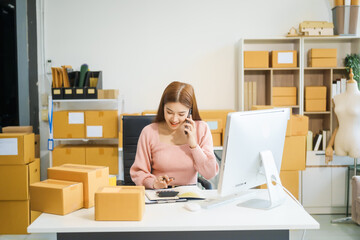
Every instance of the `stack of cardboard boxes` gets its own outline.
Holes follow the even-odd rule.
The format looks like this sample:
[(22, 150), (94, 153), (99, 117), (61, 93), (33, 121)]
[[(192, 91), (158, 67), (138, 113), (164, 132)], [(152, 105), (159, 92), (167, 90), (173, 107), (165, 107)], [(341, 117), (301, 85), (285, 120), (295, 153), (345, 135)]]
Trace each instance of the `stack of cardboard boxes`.
[(306, 87), (305, 88), (305, 111), (310, 112), (322, 112), (326, 111), (327, 104), (326, 106), (327, 89), (326, 86), (308, 86)]
[(48, 168), (48, 180), (47, 180), (30, 185), (31, 205), (31, 209), (37, 211), (55, 214), (64, 215), (84, 207), (89, 208), (94, 206), (94, 200), (95, 192), (100, 188), (109, 185), (109, 168), (104, 166), (95, 166), (72, 164), (66, 164), (56, 167)]
[(297, 103), (297, 88), (295, 87), (273, 87), (272, 90), (272, 105), (275, 106), (295, 106)]
[(269, 58), (269, 51), (244, 51), (244, 68), (269, 68), (269, 61), (271, 58), (271, 67), (274, 68), (292, 68), (297, 67), (297, 51), (295, 50), (283, 50), (279, 51), (277, 50), (273, 50), (275, 51), (271, 51), (271, 54)]
[[(291, 114), (288, 121), (285, 139), (281, 169), (280, 174), (280, 178), (283, 185), (286, 188), (297, 198), (299, 197), (299, 171), (305, 170), (306, 160), (306, 141), (308, 130), (309, 120), (307, 116), (297, 115)], [(274, 108), (273, 106), (254, 106), (253, 110), (269, 109)], [(260, 187), (262, 188), (266, 188), (266, 184)]]
[(4, 133), (0, 135), (0, 234), (27, 234), (27, 228), (40, 214), (40, 212), (30, 211), (30, 204), (29, 185), (36, 182), (40, 181), (40, 159), (35, 158), (35, 137), (33, 133)]
[(309, 50), (308, 55), (308, 63), (309, 67), (336, 67), (337, 65), (337, 49), (317, 49), (313, 48)]
[[(106, 111), (57, 111), (53, 113), (53, 125), (54, 133), (53, 135), (55, 139), (79, 138), (80, 139), (86, 138), (95, 139), (118, 139), (118, 112), (115, 110), (108, 110)], [(118, 145), (110, 144), (103, 145), (95, 144), (89, 145), (60, 145), (55, 147), (53, 151), (53, 166), (59, 166), (66, 163), (108, 166), (110, 170), (110, 174), (118, 175)]]

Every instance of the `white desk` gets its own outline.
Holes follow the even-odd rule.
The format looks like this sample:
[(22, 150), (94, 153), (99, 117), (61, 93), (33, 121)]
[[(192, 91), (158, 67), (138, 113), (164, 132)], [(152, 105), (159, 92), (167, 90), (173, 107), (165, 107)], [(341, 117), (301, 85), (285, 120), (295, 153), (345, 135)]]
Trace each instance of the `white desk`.
[[(118, 239), (152, 239), (163, 240), (216, 239), (289, 239), (289, 229), (319, 229), (319, 224), (310, 215), (293, 200), (288, 196), (284, 204), (276, 208), (268, 210), (253, 209), (235, 206), (240, 202), (246, 201), (249, 197), (212, 209), (208, 210), (203, 209), (197, 212), (191, 212), (183, 208), (184, 203), (178, 203), (146, 205), (145, 212), (142, 221), (135, 222), (127, 221), (94, 221), (94, 208), (86, 209), (82, 209), (67, 215), (63, 216), (48, 214), (43, 214), (27, 228), (29, 233), (57, 233), (58, 240), (63, 239), (101, 239), (105, 240)], [(267, 199), (267, 194), (266, 190), (255, 190), (258, 198)], [(215, 190), (206, 191), (206, 196), (213, 196), (216, 192)]]

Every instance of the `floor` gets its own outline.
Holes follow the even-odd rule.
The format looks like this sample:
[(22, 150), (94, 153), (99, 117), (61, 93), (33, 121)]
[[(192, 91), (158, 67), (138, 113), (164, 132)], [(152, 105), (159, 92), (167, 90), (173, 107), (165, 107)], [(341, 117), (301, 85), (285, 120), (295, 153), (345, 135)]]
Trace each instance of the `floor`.
[[(320, 224), (321, 228), (318, 230), (307, 230), (305, 233), (305, 240), (359, 240), (360, 238), (360, 226), (352, 223), (342, 224), (332, 224), (329, 222), (333, 219), (338, 219), (344, 216), (338, 215), (312, 215)], [(30, 234), (28, 235), (0, 235), (0, 240), (22, 240), (26, 239), (39, 240), (56, 240), (56, 234)], [(290, 232), (290, 240), (302, 240), (303, 230), (294, 230)]]

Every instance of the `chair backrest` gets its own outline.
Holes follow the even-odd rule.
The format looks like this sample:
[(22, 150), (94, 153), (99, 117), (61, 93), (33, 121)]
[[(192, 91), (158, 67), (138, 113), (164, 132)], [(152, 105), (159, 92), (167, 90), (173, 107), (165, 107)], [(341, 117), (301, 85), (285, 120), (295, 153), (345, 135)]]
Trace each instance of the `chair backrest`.
[(154, 121), (155, 117), (154, 115), (147, 115), (143, 116), (122, 116), (123, 126), (123, 147), (124, 181), (124, 185), (135, 185), (132, 180), (130, 174), (130, 169), (135, 159), (136, 152), (137, 148), (138, 140), (141, 132), (144, 127), (150, 124)]

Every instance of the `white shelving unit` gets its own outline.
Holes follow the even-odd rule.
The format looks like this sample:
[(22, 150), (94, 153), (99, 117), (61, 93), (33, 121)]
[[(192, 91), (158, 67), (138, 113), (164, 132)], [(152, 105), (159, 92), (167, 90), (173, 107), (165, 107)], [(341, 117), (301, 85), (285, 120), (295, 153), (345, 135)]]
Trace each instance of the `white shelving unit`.
[[(120, 115), (122, 112), (124, 100), (122, 96), (117, 99), (60, 99), (53, 100), (51, 95), (49, 98), (49, 105), (48, 113), (51, 117), (51, 112), (65, 110), (71, 111), (72, 110), (118, 110), (118, 129), (120, 129)], [(83, 143), (97, 143), (118, 144), (118, 138), (63, 138), (59, 139), (53, 138), (53, 134), (50, 130), (50, 128), (53, 129), (52, 122), (51, 123), (51, 127), (49, 123), (49, 140), (52, 140), (54, 144), (54, 147), (62, 143), (66, 144)], [(117, 179), (123, 179), (123, 166), (121, 153), (119, 148), (118, 166), (118, 170)], [(49, 158), (49, 166), (52, 167), (52, 151), (50, 151)]]
[[(291, 106), (294, 113), (309, 116), (309, 129), (315, 133), (321, 130), (328, 129), (331, 133), (338, 124), (335, 115), (333, 111), (331, 86), (332, 81), (343, 76), (347, 76), (347, 72), (344, 66), (344, 60), (347, 54), (360, 52), (360, 37), (336, 36), (332, 37), (297, 37), (289, 38), (285, 37), (265, 38), (250, 38), (240, 39), (239, 44), (238, 63), (237, 104), (238, 110), (244, 110), (244, 82), (249, 81), (257, 81), (257, 105), (271, 105), (271, 88), (274, 86), (295, 86), (298, 88), (297, 101), (297, 106)], [(345, 190), (347, 178), (347, 166), (353, 164), (353, 159), (346, 157), (341, 157), (335, 156), (334, 161), (330, 164), (326, 164), (324, 151), (311, 151), (307, 153), (306, 170), (302, 172), (301, 177), (300, 191), (301, 200), (305, 207), (312, 213), (345, 213), (346, 207), (346, 197)], [(244, 51), (272, 51), (274, 50), (296, 50), (298, 54), (298, 64), (297, 68), (260, 68), (244, 69)], [(304, 88), (311, 85), (323, 85), (327, 86), (327, 107), (325, 112), (306, 112), (304, 104)], [(337, 67), (329, 68), (320, 68), (308, 67), (308, 51), (312, 48), (337, 48)]]

